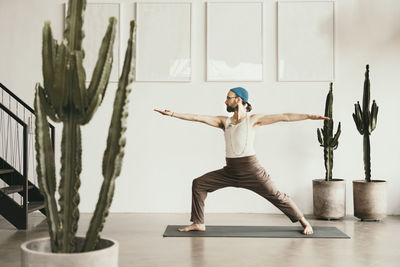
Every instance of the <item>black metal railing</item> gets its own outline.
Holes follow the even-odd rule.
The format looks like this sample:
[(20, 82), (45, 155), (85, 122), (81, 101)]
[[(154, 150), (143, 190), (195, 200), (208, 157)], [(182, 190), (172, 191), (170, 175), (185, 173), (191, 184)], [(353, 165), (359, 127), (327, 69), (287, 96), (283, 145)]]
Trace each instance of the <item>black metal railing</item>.
[[(13, 119), (21, 126), (19, 127), (23, 127), (23, 131), (22, 136), (23, 142), (22, 151), (23, 149), (22, 156), (22, 166), (20, 166), (19, 167), (19, 172), (24, 176), (25, 180), (23, 184), (23, 196), (22, 198), (23, 204), (22, 204), (25, 211), (27, 209), (28, 193), (28, 139), (28, 125), (24, 122), (7, 108), (2, 104), (0, 102), (0, 109)], [(0, 125), (1, 128), (3, 126), (1, 125)]]
[[(38, 209), (45, 215), (44, 204), (44, 199), (39, 190), (36, 172), (35, 137), (34, 130), (36, 117), (34, 110), (10, 90), (0, 83), (0, 175), (0, 199), (2, 203), (0, 209), (0, 213), (14, 225), (20, 229), (26, 229), (28, 213)], [(54, 150), (55, 136), (55, 127), (49, 123), (49, 127), (53, 148)]]
[[(35, 115), (35, 112), (33, 108), (32, 108), (5, 86), (1, 83), (0, 82), (0, 87), (2, 91), (1, 94), (1, 103), (3, 103), (3, 94), (4, 92), (8, 94), (10, 96), (19, 104), (27, 110), (28, 110), (30, 114)], [(54, 148), (55, 132), (55, 127), (51, 124), (49, 123), (50, 130), (51, 132), (51, 136), (53, 148)], [(23, 121), (25, 121), (24, 118)]]

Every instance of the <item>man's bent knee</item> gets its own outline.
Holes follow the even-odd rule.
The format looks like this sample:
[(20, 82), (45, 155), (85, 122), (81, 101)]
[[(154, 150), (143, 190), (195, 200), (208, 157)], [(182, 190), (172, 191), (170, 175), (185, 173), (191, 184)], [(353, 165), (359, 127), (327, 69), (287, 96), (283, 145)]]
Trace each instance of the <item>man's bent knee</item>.
[(198, 178), (193, 179), (192, 184), (192, 188), (194, 189), (199, 188), (201, 182), (200, 177)]

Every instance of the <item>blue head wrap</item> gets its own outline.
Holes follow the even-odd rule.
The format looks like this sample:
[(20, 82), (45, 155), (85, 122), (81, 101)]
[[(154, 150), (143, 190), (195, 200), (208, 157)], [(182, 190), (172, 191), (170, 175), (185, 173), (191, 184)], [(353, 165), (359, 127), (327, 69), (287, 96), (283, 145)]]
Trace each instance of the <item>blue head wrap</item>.
[(247, 90), (241, 87), (235, 87), (237, 88), (233, 88), (229, 90), (235, 93), (235, 94), (241, 98), (247, 103), (248, 101), (248, 94)]

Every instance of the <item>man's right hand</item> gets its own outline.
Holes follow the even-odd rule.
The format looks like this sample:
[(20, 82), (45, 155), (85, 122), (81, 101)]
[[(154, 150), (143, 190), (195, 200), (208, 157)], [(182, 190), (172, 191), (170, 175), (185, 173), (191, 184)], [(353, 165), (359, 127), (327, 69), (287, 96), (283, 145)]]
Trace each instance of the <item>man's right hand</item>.
[(169, 110), (162, 110), (154, 109), (154, 111), (161, 113), (163, 115), (172, 116), (173, 112)]

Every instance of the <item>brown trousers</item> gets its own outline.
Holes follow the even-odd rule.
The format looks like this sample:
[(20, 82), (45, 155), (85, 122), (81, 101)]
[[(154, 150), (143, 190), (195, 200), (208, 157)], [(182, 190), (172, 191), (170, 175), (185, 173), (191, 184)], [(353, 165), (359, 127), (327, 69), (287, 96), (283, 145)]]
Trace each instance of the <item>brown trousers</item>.
[(278, 191), (269, 175), (259, 163), (255, 155), (238, 158), (226, 158), (226, 166), (221, 169), (207, 173), (193, 180), (192, 187), (192, 199), (191, 222), (204, 224), (204, 202), (207, 196), (207, 193), (226, 187), (235, 187), (248, 189), (258, 194), (268, 200), (286, 215), (287, 215), (292, 222), (297, 222), (303, 215), (302, 213), (296, 205), (287, 194)]

